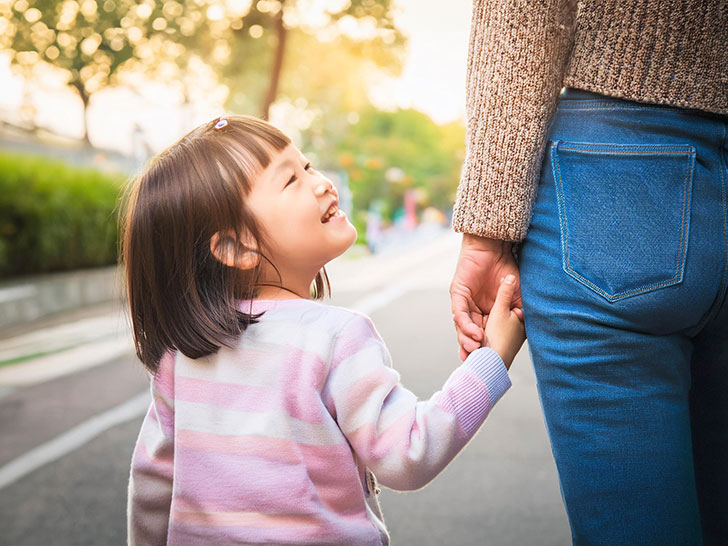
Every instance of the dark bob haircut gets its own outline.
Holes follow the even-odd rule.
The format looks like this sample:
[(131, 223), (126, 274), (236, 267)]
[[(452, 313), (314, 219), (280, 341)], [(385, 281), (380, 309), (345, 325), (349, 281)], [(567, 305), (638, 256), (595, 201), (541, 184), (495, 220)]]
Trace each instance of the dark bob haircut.
[[(291, 143), (290, 139), (275, 127), (257, 118), (245, 116), (225, 117), (226, 124), (218, 118), (197, 128), (151, 160), (145, 171), (131, 183), (124, 197), (124, 213), (121, 220), (122, 240), (121, 259), (125, 267), (129, 309), (137, 356), (148, 370), (155, 374), (164, 352), (176, 350), (191, 358), (199, 358), (216, 352), (223, 346), (232, 347), (249, 324), (254, 324), (260, 316), (244, 313), (239, 300), (252, 299), (258, 294), (261, 264), (250, 270), (227, 267), (213, 256), (209, 246), (212, 236), (219, 232), (233, 232), (243, 241), (243, 234), (253, 239), (265, 261), (265, 235), (245, 203), (254, 177), (269, 164), (273, 156)], [(316, 276), (313, 296), (320, 299), (329, 286), (323, 269)]]

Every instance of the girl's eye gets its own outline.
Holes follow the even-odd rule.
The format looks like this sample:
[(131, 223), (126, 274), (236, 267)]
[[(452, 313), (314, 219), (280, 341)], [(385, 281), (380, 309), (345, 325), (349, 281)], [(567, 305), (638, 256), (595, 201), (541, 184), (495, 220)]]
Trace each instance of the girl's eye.
[[(286, 188), (288, 186), (297, 180), (297, 178), (295, 174), (289, 179), (285, 186)], [(314, 170), (311, 164), (312, 163), (307, 163), (304, 168), (304, 170), (308, 171), (310, 170)]]

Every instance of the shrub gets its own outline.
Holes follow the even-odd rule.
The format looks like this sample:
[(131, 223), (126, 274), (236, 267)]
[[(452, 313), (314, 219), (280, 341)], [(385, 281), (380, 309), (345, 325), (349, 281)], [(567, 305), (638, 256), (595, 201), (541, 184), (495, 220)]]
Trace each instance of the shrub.
[(5, 153), (0, 153), (0, 276), (8, 276), (75, 269), (113, 264), (116, 260), (118, 239), (117, 228), (118, 199), (125, 176), (108, 174), (90, 169), (78, 168), (44, 158)]

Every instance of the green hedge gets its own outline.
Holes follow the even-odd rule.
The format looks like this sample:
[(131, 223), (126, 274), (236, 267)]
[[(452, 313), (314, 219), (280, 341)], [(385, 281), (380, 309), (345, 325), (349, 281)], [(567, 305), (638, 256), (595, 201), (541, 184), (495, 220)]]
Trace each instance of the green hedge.
[(122, 175), (109, 175), (95, 170), (78, 168), (44, 158), (4, 153), (0, 154), (0, 273), (1, 277), (101, 266), (115, 263), (117, 254), (117, 205), (122, 186), (126, 178)]

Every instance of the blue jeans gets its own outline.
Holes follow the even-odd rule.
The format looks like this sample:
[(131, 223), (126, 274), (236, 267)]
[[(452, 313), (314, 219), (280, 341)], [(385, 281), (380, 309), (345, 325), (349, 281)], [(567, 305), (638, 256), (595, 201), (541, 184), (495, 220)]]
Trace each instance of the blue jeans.
[(647, 105), (571, 89), (562, 93), (549, 133), (530, 229), (518, 252), (525, 324), (544, 413), (575, 545), (728, 545), (728, 306), (725, 299), (728, 280), (728, 118), (675, 108)]

